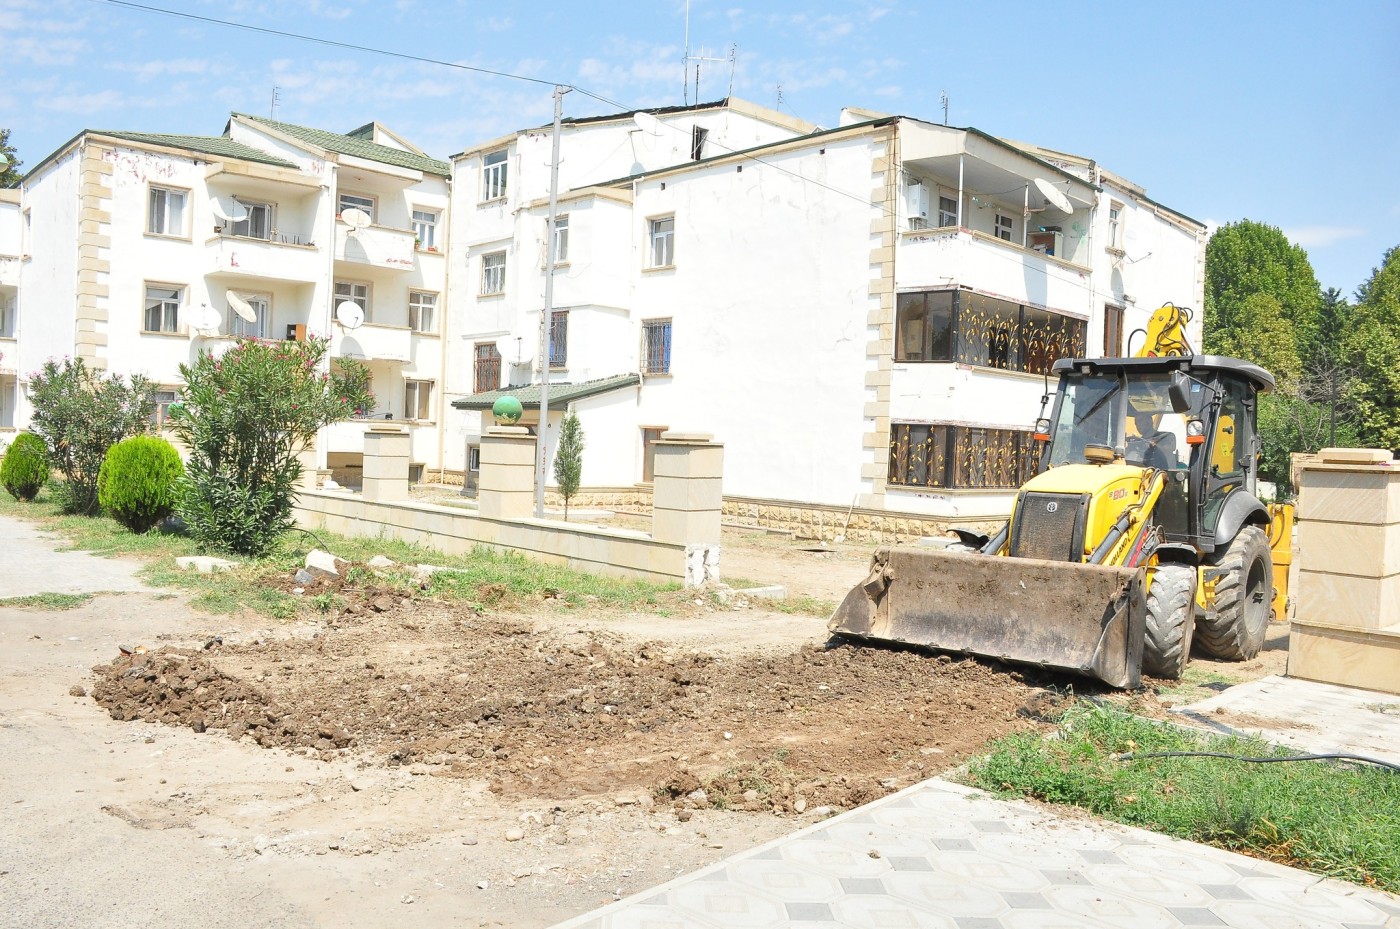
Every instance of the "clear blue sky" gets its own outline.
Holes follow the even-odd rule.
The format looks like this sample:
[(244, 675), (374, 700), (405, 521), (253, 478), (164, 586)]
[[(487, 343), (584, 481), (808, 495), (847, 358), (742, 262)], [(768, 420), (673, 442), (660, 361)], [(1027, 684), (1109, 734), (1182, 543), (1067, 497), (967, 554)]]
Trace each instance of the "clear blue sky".
[[(900, 0), (739, 3), (691, 0), (689, 30), (692, 52), (724, 59), (737, 46), (733, 93), (762, 104), (781, 109), (824, 126), (834, 125), (845, 104), (941, 121), (940, 91), (950, 97), (949, 122), (1088, 156), (1141, 185), (1158, 201), (1212, 225), (1247, 218), (1275, 225), (1307, 250), (1321, 282), (1350, 295), (1400, 237), (1400, 8), (1396, 0), (1274, 0), (1270, 2), (911, 2)], [(630, 108), (682, 104), (682, 52), (686, 35), (685, 0), (628, 4), (471, 2), (463, 0), (148, 0), (152, 6), (538, 78), (533, 83), (265, 35), (133, 9), (102, 0), (0, 0), (0, 122), (30, 166), (85, 128), (219, 135), (231, 110), (268, 115), (276, 86), (279, 119), (343, 132), (376, 118), (438, 157), (550, 118), (550, 81), (571, 84)], [(703, 63), (699, 99), (719, 99), (729, 90), (729, 63)], [(566, 96), (566, 115), (591, 115), (613, 109), (581, 93)]]

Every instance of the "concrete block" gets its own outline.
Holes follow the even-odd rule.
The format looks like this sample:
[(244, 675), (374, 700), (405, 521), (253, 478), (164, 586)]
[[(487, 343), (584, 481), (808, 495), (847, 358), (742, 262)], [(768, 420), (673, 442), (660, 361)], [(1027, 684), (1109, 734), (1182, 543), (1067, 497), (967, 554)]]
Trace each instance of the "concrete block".
[(1400, 469), (1334, 467), (1307, 467), (1303, 468), (1298, 515), (1300, 520), (1320, 520), (1349, 523), (1384, 524), (1400, 522)]
[(409, 496), (406, 475), (403, 479), (373, 478), (365, 477), (362, 486), (362, 494), (367, 501), (378, 502), (386, 502), (407, 500)]
[(1287, 675), (1294, 677), (1389, 693), (1400, 693), (1400, 624), (1381, 630), (1365, 631), (1304, 623), (1295, 620), (1290, 628)]
[(304, 566), (307, 571), (313, 575), (335, 577), (340, 575), (339, 566), (348, 563), (328, 552), (318, 549), (314, 549), (307, 554)]
[(1361, 629), (1376, 629), (1400, 623), (1400, 573), (1379, 579), (1314, 571), (1303, 565), (1299, 570), (1295, 617), (1297, 621)]
[(483, 436), (480, 453), (480, 460), (483, 470), (489, 465), (499, 465), (533, 467), (537, 449), (534, 437), (501, 437)]
[(177, 566), (183, 570), (195, 570), (199, 573), (211, 573), (229, 571), (235, 566), (234, 562), (216, 557), (204, 556), (183, 556), (175, 558)]
[(720, 540), (721, 516), (719, 510), (694, 512), (656, 508), (653, 512), (652, 536), (658, 541), (687, 544), (716, 543)]
[(1391, 462), (1394, 457), (1391, 451), (1383, 449), (1353, 448), (1323, 448), (1316, 457), (1323, 463), (1338, 464), (1356, 464), (1371, 465)]
[(403, 479), (406, 483), (409, 473), (409, 459), (405, 456), (388, 456), (377, 454), (372, 455), (367, 453), (364, 458), (362, 472), (362, 476), (367, 480), (371, 479), (388, 480)]
[(1400, 573), (1400, 522), (1387, 525), (1359, 524), (1306, 520), (1298, 524), (1299, 561), (1312, 571), (1375, 578), (1380, 578)]
[(689, 479), (658, 476), (653, 487), (654, 507), (669, 509), (693, 511), (706, 510), (720, 510), (723, 504), (721, 479), (715, 478), (697, 478)]
[(654, 473), (655, 477), (704, 478), (721, 478), (723, 469), (723, 446), (719, 444), (698, 445), (682, 444), (672, 444), (663, 441), (655, 443), (655, 456)]

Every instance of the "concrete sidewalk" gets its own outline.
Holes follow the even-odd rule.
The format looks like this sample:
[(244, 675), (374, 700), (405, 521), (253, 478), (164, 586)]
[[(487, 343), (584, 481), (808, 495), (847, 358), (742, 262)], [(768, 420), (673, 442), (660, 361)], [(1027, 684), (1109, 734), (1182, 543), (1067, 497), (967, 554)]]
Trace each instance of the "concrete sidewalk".
[(89, 553), (56, 551), (63, 543), (39, 531), (31, 524), (17, 519), (0, 516), (0, 550), (3, 554), (4, 567), (0, 572), (0, 599), (47, 593), (88, 593), (145, 591), (151, 590), (134, 576), (142, 565), (133, 561), (91, 557)]
[(1231, 927), (1250, 929), (1400, 927), (1400, 898), (1282, 866), (1132, 828), (1057, 813), (1022, 802), (1000, 801), (978, 791), (934, 779), (679, 879), (559, 925), (556, 929), (671, 929), (675, 927), (801, 927), (805, 929), (924, 927), (943, 929), (1019, 929)]

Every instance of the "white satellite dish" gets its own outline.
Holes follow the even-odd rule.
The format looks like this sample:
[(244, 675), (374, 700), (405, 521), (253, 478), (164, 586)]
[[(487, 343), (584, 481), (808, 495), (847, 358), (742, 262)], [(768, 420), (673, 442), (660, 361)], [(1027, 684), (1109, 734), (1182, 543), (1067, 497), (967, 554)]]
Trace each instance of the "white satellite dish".
[(230, 309), (246, 322), (257, 323), (257, 313), (248, 301), (233, 291), (226, 291), (226, 300)]
[(633, 120), (637, 127), (650, 135), (659, 135), (663, 127), (661, 122), (655, 117), (649, 113), (639, 111), (633, 115)]
[(248, 211), (244, 205), (231, 198), (213, 198), (211, 202), (211, 209), (215, 216), (226, 222), (236, 223), (244, 221), (248, 216)]
[(1035, 178), (1034, 183), (1036, 188), (1045, 199), (1049, 205), (1065, 213), (1074, 213), (1074, 208), (1067, 196), (1050, 182), (1042, 178)]
[(531, 346), (527, 345), (524, 339), (511, 336), (503, 336), (496, 340), (497, 351), (506, 362), (513, 365), (520, 365), (529, 364), (533, 359), (533, 354), (530, 350)]
[(352, 228), (356, 230), (364, 228), (371, 224), (371, 216), (366, 212), (356, 208), (350, 208), (343, 210), (340, 214), (340, 219)]
[(223, 319), (216, 309), (204, 303), (196, 314), (193, 323), (194, 330), (199, 334), (206, 336), (218, 335)]
[(335, 316), (338, 323), (343, 327), (350, 330), (356, 329), (364, 323), (364, 310), (357, 304), (350, 301), (344, 301), (336, 306)]

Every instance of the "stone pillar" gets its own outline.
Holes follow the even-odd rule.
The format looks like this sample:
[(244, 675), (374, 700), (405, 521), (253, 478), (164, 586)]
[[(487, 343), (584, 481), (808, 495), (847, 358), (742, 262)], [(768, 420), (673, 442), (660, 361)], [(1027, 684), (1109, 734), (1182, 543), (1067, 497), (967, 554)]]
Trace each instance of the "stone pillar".
[(665, 432), (654, 446), (653, 522), (652, 535), (658, 541), (684, 544), (686, 548), (685, 584), (688, 588), (718, 581), (721, 530), (723, 445), (714, 442), (709, 434)]
[(362, 493), (365, 501), (384, 502), (402, 501), (408, 499), (409, 464), (411, 453), (411, 440), (406, 428), (398, 425), (377, 424), (369, 427), (364, 436), (363, 482)]
[(481, 516), (502, 519), (519, 519), (532, 517), (534, 513), (534, 492), (536, 439), (525, 427), (513, 426), (488, 427), (481, 437), (478, 497), (478, 511)]
[(1364, 449), (1324, 449), (1316, 458), (1300, 463), (1300, 485), (1296, 611), (1290, 634), (1288, 675), (1350, 686), (1400, 693), (1400, 469), (1389, 451)]

